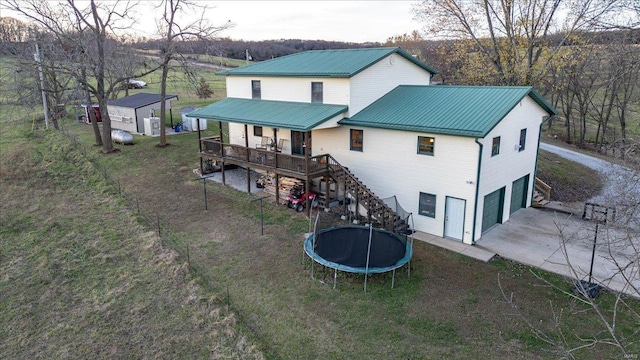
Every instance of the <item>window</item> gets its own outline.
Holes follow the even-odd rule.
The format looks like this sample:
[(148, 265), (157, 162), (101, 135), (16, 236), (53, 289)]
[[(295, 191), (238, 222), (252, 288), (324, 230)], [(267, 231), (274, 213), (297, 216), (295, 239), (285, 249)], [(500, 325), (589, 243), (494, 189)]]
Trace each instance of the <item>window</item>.
[(521, 151), (525, 150), (526, 137), (527, 129), (521, 129), (520, 134), (519, 147), (519, 151)]
[(500, 150), (500, 137), (494, 137), (493, 140), (492, 145), (492, 149), (491, 156), (495, 156), (499, 154)]
[(261, 82), (258, 80), (253, 80), (251, 81), (252, 91), (252, 99), (261, 99)]
[(430, 155), (434, 155), (435, 138), (433, 137), (426, 137), (418, 136), (418, 152), (419, 154)]
[(254, 126), (253, 128), (254, 136), (260, 137), (263, 136), (263, 130), (261, 126)]
[(323, 103), (323, 83), (321, 82), (312, 82), (311, 85), (311, 102), (314, 103)]
[(436, 204), (436, 195), (425, 193), (420, 192), (419, 205), (419, 214), (428, 217), (435, 218)]
[(362, 152), (363, 150), (363, 130), (359, 130), (351, 129), (350, 134), (350, 149), (354, 151), (358, 151)]

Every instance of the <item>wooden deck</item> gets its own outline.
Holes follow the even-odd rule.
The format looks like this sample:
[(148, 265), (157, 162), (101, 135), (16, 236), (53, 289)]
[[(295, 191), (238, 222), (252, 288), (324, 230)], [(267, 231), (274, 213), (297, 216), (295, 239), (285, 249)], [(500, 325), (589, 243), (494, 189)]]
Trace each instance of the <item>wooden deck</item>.
[(273, 172), (280, 175), (297, 178), (305, 180), (309, 177), (312, 178), (329, 175), (328, 154), (309, 157), (302, 156), (285, 154), (265, 149), (258, 149), (237, 145), (224, 143), (219, 140), (211, 139), (200, 139), (201, 144), (199, 156), (206, 159), (210, 159), (222, 162), (225, 164), (232, 164), (245, 167)]
[[(348, 195), (353, 202), (354, 210), (359, 216), (361, 207), (366, 208), (365, 221), (369, 223), (376, 222), (378, 226), (404, 235), (410, 226), (407, 220), (399, 217), (393, 209), (377, 196), (367, 186), (329, 154), (325, 154), (314, 156), (303, 156), (291, 155), (265, 149), (259, 149), (238, 145), (223, 143), (219, 137), (200, 139), (200, 149), (199, 156), (204, 159), (211, 159), (221, 162), (225, 165), (232, 164), (248, 168), (267, 171), (275, 173), (276, 202), (279, 202), (279, 175), (303, 180), (307, 189), (311, 189), (311, 180), (320, 177), (325, 177), (325, 186), (319, 190), (326, 200), (331, 200), (330, 179), (335, 183), (335, 193), (341, 195), (343, 201)], [(224, 166), (222, 166), (222, 178), (224, 184)], [(310, 210), (311, 203), (307, 202), (307, 211)], [(250, 193), (249, 179), (247, 177), (248, 191)]]

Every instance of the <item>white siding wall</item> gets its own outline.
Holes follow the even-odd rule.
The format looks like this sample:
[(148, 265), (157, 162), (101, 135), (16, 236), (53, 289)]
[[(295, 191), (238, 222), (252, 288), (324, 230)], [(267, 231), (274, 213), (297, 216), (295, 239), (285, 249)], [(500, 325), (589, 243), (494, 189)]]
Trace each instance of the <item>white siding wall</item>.
[[(503, 214), (502, 218), (504, 223), (509, 217), (512, 182), (528, 174), (530, 175), (528, 187), (527, 206), (531, 204), (531, 190), (535, 181), (534, 173), (537, 156), (537, 150), (540, 126), (544, 117), (548, 115), (540, 106), (527, 96), (484, 138), (479, 140), (483, 145), (482, 167), (478, 200), (478, 218), (476, 224), (475, 240), (480, 239), (482, 227), (482, 212), (484, 204), (484, 196), (505, 186)], [(515, 147), (519, 144), (520, 130), (527, 128), (525, 151), (518, 151)], [(491, 157), (492, 141), (495, 136), (500, 136), (500, 154)]]
[[(144, 117), (150, 117), (151, 110), (155, 110), (155, 115), (159, 117), (161, 104), (159, 102), (136, 109), (118, 106), (108, 105), (108, 110), (112, 123), (112, 128), (117, 129), (124, 130), (131, 133), (137, 133), (144, 134)], [(166, 100), (167, 119), (169, 116), (169, 111), (171, 108), (171, 100)]]
[[(144, 118), (149, 118), (152, 110), (154, 111), (155, 117), (160, 117), (160, 108), (161, 104), (159, 102), (139, 108), (136, 110), (138, 126), (139, 133), (143, 134), (145, 133), (144, 124)], [(170, 102), (168, 100), (166, 105), (167, 115), (166, 113), (167, 119), (169, 116)], [(162, 123), (161, 126), (165, 126)]]
[[(230, 144), (245, 146), (244, 124), (234, 123), (229, 123), (229, 132)], [(288, 140), (284, 144), (282, 153), (287, 154), (291, 154), (291, 132), (287, 129), (277, 129), (277, 139), (284, 139)], [(252, 125), (248, 125), (249, 143), (249, 147), (254, 148), (261, 143), (261, 137), (254, 136), (254, 130)], [(263, 136), (274, 137), (273, 128), (269, 127), (263, 127)]]
[(126, 131), (130, 133), (137, 133), (137, 128), (135, 114), (135, 109), (108, 105), (108, 111), (111, 121), (111, 126), (113, 129), (117, 129)]
[[(402, 207), (413, 213), (416, 230), (440, 236), (444, 235), (444, 219), (445, 197), (450, 196), (466, 200), (464, 232), (464, 242), (471, 243), (473, 220), (473, 210), (479, 147), (472, 138), (467, 138), (368, 128), (353, 128), (363, 130), (363, 152), (350, 151), (350, 127), (344, 126), (339, 128), (323, 130), (313, 132), (313, 155), (329, 153), (350, 170), (381, 198), (396, 195)], [(419, 192), (436, 194), (436, 218), (418, 215)], [(435, 137), (435, 145), (434, 156), (417, 154), (417, 136), (428, 136)]]
[(251, 80), (261, 80), (261, 99), (268, 100), (307, 102), (311, 102), (311, 82), (323, 82), (323, 103), (330, 104), (344, 104), (349, 106), (348, 117), (355, 114), (399, 85), (429, 85), (431, 77), (430, 73), (397, 54), (393, 54), (383, 59), (351, 78), (312, 78), (290, 77), (226, 76), (227, 97), (251, 99)]
[(261, 77), (239, 76), (227, 76), (226, 80), (228, 97), (251, 99), (252, 95), (251, 86), (251, 80), (257, 80), (261, 81), (261, 99), (266, 100), (288, 101), (310, 103), (311, 101), (311, 82), (323, 82), (323, 103), (330, 104), (349, 105), (349, 79), (343, 78), (311, 78), (289, 77)]
[(351, 100), (349, 106), (349, 117), (360, 111), (399, 85), (429, 85), (431, 77), (430, 73), (397, 54), (392, 54), (366, 69), (360, 73), (355, 75), (351, 80)]

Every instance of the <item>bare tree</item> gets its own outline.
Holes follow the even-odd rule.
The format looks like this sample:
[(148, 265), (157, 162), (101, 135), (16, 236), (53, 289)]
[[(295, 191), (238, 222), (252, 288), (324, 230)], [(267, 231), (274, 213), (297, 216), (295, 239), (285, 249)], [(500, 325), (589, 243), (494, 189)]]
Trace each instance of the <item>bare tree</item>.
[[(541, 281), (566, 297), (573, 299), (576, 307), (559, 309), (557, 304), (550, 303), (550, 312), (555, 323), (551, 329), (542, 329), (537, 322), (520, 313), (537, 337), (553, 347), (564, 358), (581, 358), (580, 351), (586, 348), (613, 347), (619, 352), (622, 358), (635, 358), (640, 347), (640, 313), (637, 308), (640, 297), (640, 169), (613, 165), (605, 170), (610, 180), (604, 192), (596, 200), (604, 206), (594, 212), (584, 212), (594, 216), (584, 216), (585, 220), (569, 217), (555, 221), (563, 261), (555, 261), (556, 266), (566, 269), (567, 282), (554, 282), (536, 271), (532, 271)], [(570, 317), (578, 313), (587, 314), (595, 321), (588, 322), (593, 328), (589, 337), (580, 337), (581, 332), (563, 325), (566, 317)], [(517, 311), (517, 302), (506, 294), (499, 278), (498, 284), (507, 302)], [(584, 263), (585, 256), (593, 251), (593, 266)], [(611, 292), (599, 297), (599, 292)]]
[[(68, 0), (68, 4), (71, 5), (76, 23), (86, 26), (87, 31), (92, 35), (91, 39), (94, 43), (95, 47), (95, 52), (88, 54), (85, 51), (85, 58), (93, 58), (91, 69), (96, 80), (96, 84), (93, 92), (98, 101), (100, 109), (103, 127), (103, 153), (111, 153), (114, 149), (111, 139), (111, 123), (107, 108), (108, 94), (107, 87), (105, 83), (106, 67), (106, 50), (108, 35), (113, 30), (116, 18), (123, 19), (128, 17), (127, 13), (132, 9), (128, 3), (120, 9), (116, 10), (118, 3), (117, 1), (112, 8), (105, 7), (99, 8), (94, 0), (90, 1), (89, 13), (77, 7), (74, 0)], [(88, 45), (82, 48), (88, 48)]]
[(0, 53), (6, 54), (17, 55), (23, 51), (25, 44), (33, 40), (32, 35), (34, 29), (27, 24), (17, 19), (10, 17), (0, 17)]
[[(102, 138), (96, 123), (92, 120), (96, 137), (96, 144), (101, 144), (103, 153), (111, 153), (114, 149), (111, 139), (111, 122), (107, 109), (107, 102), (117, 91), (123, 81), (131, 78), (131, 74), (125, 74), (121, 64), (126, 48), (119, 46), (117, 33), (129, 27), (132, 20), (129, 15), (136, 4), (126, 1), (116, 1), (105, 3), (97, 3), (93, 0), (88, 3), (67, 0), (63, 3), (57, 3), (34, 0), (7, 0), (4, 6), (21, 14), (55, 39), (58, 46), (64, 49), (69, 56), (66, 62), (59, 62), (56, 70), (61, 73), (73, 75), (79, 83), (95, 96), (98, 102), (103, 126)], [(158, 69), (153, 67), (137, 72), (136, 77), (143, 76)]]
[[(212, 26), (205, 18), (207, 6), (201, 6), (195, 2), (184, 0), (164, 0), (160, 6), (164, 9), (162, 19), (157, 21), (158, 33), (164, 37), (161, 52), (162, 50), (161, 102), (160, 115), (161, 129), (159, 147), (167, 146), (165, 125), (166, 107), (166, 93), (167, 81), (170, 65), (172, 61), (182, 59), (179, 54), (176, 47), (176, 42), (180, 40), (184, 42), (197, 39), (204, 40), (212, 39), (219, 32), (231, 26), (230, 21), (221, 26)], [(182, 13), (193, 11), (195, 16), (195, 9), (200, 14), (195, 21), (189, 22), (185, 24), (179, 24), (177, 16)], [(183, 66), (188, 62), (182, 61)]]
[[(435, 35), (472, 40), (477, 49), (499, 76), (498, 82), (505, 85), (534, 85), (546, 74), (548, 61), (557, 54), (566, 39), (578, 31), (589, 27), (607, 17), (619, 4), (619, 0), (579, 0), (575, 1), (551, 0), (472, 0), (423, 0), (414, 9), (417, 18), (423, 21), (428, 32)], [(552, 42), (551, 36), (560, 32), (564, 35), (562, 40)]]

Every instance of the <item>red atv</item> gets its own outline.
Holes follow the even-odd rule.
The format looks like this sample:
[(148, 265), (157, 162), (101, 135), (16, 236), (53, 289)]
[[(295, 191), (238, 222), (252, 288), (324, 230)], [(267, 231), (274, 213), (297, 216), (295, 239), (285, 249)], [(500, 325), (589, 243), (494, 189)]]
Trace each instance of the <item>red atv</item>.
[(285, 203), (288, 208), (294, 208), (298, 212), (302, 212), (306, 206), (307, 196), (312, 203), (317, 195), (316, 193), (310, 192), (306, 192), (300, 187), (294, 187), (291, 191), (289, 195), (287, 195)]

